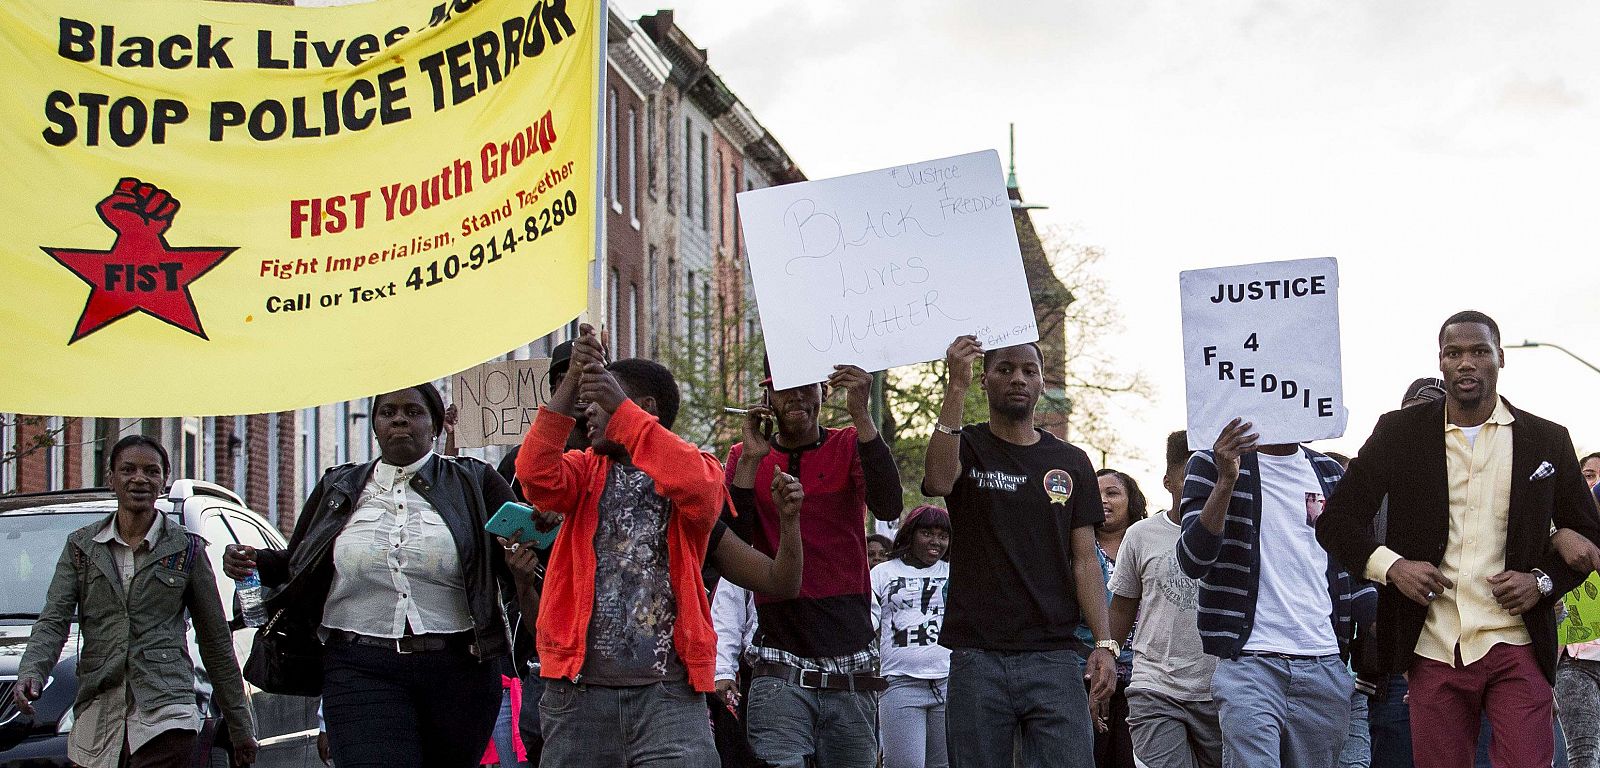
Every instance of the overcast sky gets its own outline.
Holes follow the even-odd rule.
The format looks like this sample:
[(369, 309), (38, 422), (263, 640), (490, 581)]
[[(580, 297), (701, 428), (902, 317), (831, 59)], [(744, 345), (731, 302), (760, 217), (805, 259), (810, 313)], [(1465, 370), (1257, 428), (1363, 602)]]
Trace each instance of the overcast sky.
[[(1457, 309), (1478, 308), (1497, 317), (1508, 345), (1526, 339), (1555, 342), (1600, 365), (1600, 260), (1595, 257), (1600, 130), (1600, 51), (1593, 44), (1600, 6), (1573, 2), (1246, 1), (1106, 0), (1099, 2), (880, 2), (684, 0), (675, 4), (678, 24), (710, 54), (710, 63), (813, 179), (988, 148), (1005, 152), (1007, 122), (1017, 123), (1019, 181), (1027, 201), (1049, 206), (1034, 221), (1106, 250), (1103, 267), (1128, 328), (1117, 346), (1123, 366), (1145, 371), (1158, 387), (1154, 402), (1118, 420), (1143, 455), (1111, 457), (1111, 463), (1132, 470), (1155, 499), (1164, 433), (1184, 425), (1184, 393), (1176, 278), (1182, 269), (1319, 256), (1338, 257), (1342, 276), (1343, 373), (1350, 423), (1347, 436), (1315, 446), (1354, 453), (1380, 413), (1395, 407), (1407, 382), (1437, 371), (1435, 335), (1439, 322)], [(1600, 450), (1600, 375), (1552, 349), (1509, 349), (1500, 392), (1518, 406), (1568, 425), (1580, 451)], [(635, 15), (655, 8), (624, 1), (624, 11)]]

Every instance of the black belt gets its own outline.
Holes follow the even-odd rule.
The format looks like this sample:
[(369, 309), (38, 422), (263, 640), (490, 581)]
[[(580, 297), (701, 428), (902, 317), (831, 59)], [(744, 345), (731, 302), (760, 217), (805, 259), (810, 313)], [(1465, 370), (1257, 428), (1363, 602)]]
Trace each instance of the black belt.
[(881, 677), (868, 673), (832, 673), (811, 669), (804, 669), (781, 663), (765, 662), (754, 665), (752, 678), (766, 676), (777, 677), (806, 689), (874, 692), (881, 692), (887, 689), (887, 681)]
[(1302, 661), (1317, 660), (1327, 658), (1338, 658), (1338, 654), (1312, 655), (1293, 654), (1287, 653), (1268, 651), (1245, 650), (1240, 652), (1240, 656), (1248, 656), (1262, 658), (1271, 658), (1292, 661)]
[(338, 629), (328, 629), (328, 641), (332, 643), (383, 648), (389, 649), (401, 654), (455, 650), (472, 651), (473, 633), (469, 631), (446, 634), (407, 635), (399, 638), (385, 638), (370, 636)]

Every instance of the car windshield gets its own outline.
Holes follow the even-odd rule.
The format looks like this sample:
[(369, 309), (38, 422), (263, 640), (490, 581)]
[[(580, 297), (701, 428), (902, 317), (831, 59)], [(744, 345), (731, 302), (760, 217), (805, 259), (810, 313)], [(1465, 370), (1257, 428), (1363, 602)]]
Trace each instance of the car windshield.
[(0, 517), (0, 583), (6, 586), (0, 590), (0, 617), (33, 617), (40, 612), (45, 602), (48, 588), (67, 536), (73, 531), (105, 517), (106, 511), (5, 515)]

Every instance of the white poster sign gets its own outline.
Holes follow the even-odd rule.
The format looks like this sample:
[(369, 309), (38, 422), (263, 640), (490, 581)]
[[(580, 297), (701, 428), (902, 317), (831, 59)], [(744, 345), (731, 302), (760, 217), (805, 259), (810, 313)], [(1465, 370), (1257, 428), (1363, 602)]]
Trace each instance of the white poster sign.
[(549, 358), (486, 362), (457, 374), (452, 379), (452, 399), (459, 409), (455, 434), (457, 447), (474, 448), (492, 445), (517, 445), (533, 421), (539, 406), (547, 403), (550, 395)]
[(1262, 445), (1303, 442), (1342, 436), (1348, 417), (1343, 400), (1336, 258), (1319, 258), (1184, 271), (1180, 277), (1189, 449), (1210, 449), (1226, 424), (1236, 416), (1252, 423)]
[(960, 334), (976, 334), (987, 349), (1037, 341), (1038, 333), (998, 154), (992, 150), (833, 178), (739, 193), (738, 204), (774, 385), (782, 389), (825, 380), (837, 364), (854, 364), (871, 371), (942, 358), (949, 343)]

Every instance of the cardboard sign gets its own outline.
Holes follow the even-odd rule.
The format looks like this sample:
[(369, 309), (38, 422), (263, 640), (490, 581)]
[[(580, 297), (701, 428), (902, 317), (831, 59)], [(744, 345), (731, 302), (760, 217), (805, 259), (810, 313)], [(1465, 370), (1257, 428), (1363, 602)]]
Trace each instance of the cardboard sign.
[(1333, 257), (1184, 271), (1180, 277), (1189, 449), (1210, 449), (1223, 428), (1236, 416), (1252, 423), (1262, 445), (1304, 442), (1342, 436), (1347, 420), (1342, 391), (1337, 262)]
[(452, 377), (452, 397), (459, 410), (455, 434), (457, 447), (473, 448), (491, 445), (518, 445), (533, 421), (539, 406), (548, 402), (551, 391), (549, 376), (550, 358), (487, 362)]
[(1563, 596), (1562, 601), (1555, 606), (1557, 617), (1558, 643), (1562, 645), (1594, 641), (1600, 638), (1600, 573), (1592, 573), (1580, 586)]
[[(602, 75), (604, 3), (594, 2), (394, 0), (321, 8), (160, 0), (11, 0), (0, 4), (0, 43), (8, 78), (0, 93), (0, 148), (11, 182), (0, 186), (0, 355), (0, 411), (116, 417), (228, 414), (280, 411), (385, 392), (444, 376), (529, 342), (582, 312), (597, 234), (598, 108)], [(148, 375), (153, 361), (176, 365), (183, 375)]]
[(774, 384), (786, 388), (825, 380), (837, 364), (855, 364), (869, 371), (940, 359), (955, 336), (976, 333), (987, 349), (1037, 341), (1038, 333), (1020, 254), (1012, 211), (996, 152), (986, 151), (822, 180), (739, 193), (739, 216), (747, 248)]

